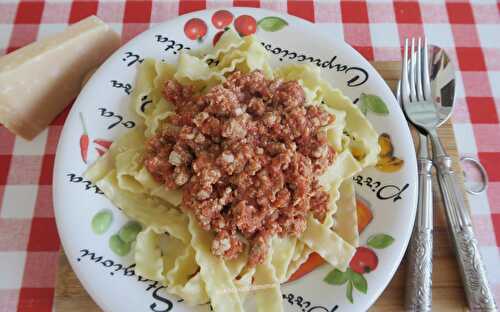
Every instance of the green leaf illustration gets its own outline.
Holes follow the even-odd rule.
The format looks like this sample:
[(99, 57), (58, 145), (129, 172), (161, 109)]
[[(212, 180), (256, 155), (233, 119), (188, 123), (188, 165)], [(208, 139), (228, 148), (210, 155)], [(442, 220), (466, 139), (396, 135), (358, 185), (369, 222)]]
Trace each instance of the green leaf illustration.
[(367, 245), (373, 248), (380, 249), (386, 248), (394, 242), (394, 238), (392, 236), (385, 234), (377, 234), (369, 237), (367, 241)]
[(129, 253), (131, 248), (131, 244), (123, 241), (118, 234), (114, 234), (116, 235), (111, 236), (109, 240), (109, 246), (112, 251), (116, 254), (120, 256), (124, 256), (128, 254)]
[(348, 271), (350, 280), (356, 289), (361, 292), (365, 294), (367, 293), (367, 291), (368, 285), (366, 280), (363, 275), (360, 274), (349, 269)]
[(93, 231), (97, 234), (102, 234), (108, 230), (111, 225), (112, 221), (112, 216), (113, 218), (111, 211), (107, 209), (104, 209), (99, 212), (92, 218), (91, 225)]
[(289, 24), (283, 19), (279, 17), (270, 16), (264, 18), (259, 21), (258, 21), (257, 25), (264, 30), (268, 32), (273, 32), (278, 31), (282, 29)]
[(353, 299), (352, 295), (353, 289), (353, 285), (352, 281), (349, 280), (348, 284), (347, 282), (346, 292), (346, 296), (348, 300), (352, 303), (353, 303)]
[(379, 97), (375, 95), (370, 94), (366, 94), (362, 93), (360, 98), (362, 107), (365, 106), (369, 111), (382, 115), (388, 115), (389, 111), (384, 101)]
[(142, 230), (142, 226), (139, 223), (134, 221), (130, 221), (121, 228), (118, 234), (121, 240), (127, 243), (129, 243), (135, 240), (138, 233)]
[(363, 114), (366, 115), (368, 111), (368, 106), (366, 102), (362, 101), (360, 101), (360, 105), (359, 107)]
[(332, 285), (341, 285), (347, 282), (349, 278), (348, 274), (337, 269), (333, 269), (335, 270), (330, 271), (326, 277), (324, 279), (325, 282)]

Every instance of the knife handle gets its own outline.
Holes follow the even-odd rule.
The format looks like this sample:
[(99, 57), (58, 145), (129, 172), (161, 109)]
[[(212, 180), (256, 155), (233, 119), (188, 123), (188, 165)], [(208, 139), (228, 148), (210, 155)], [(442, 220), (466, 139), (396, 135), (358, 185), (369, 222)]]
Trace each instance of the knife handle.
[(451, 167), (452, 162), (450, 157), (446, 154), (442, 145), (438, 137), (431, 136), (433, 147), (433, 160), (437, 170), (438, 180), (442, 195), (446, 212), (449, 228), (458, 262), (462, 281), (469, 307), (473, 311), (498, 311), (487, 280), (486, 273), (479, 251), (478, 244), (473, 232), (470, 216), (465, 207), (463, 196), (456, 177)]
[(433, 229), (432, 184), (432, 175), (431, 177), (432, 162), (427, 158), (418, 158), (418, 171), (419, 187), (417, 213), (414, 229), (411, 239), (408, 254), (408, 271), (406, 279), (405, 302), (406, 311), (431, 311), (432, 307), (432, 269)]

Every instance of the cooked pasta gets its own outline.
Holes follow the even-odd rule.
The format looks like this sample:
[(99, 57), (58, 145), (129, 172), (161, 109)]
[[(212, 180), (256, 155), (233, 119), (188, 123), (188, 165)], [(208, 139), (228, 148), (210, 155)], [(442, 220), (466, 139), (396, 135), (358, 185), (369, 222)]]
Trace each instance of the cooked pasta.
[[(132, 131), (114, 141), (109, 151), (87, 170), (86, 177), (97, 185), (114, 204), (122, 209), (124, 214), (142, 224), (144, 230), (137, 236), (134, 253), (137, 274), (164, 283), (168, 292), (181, 297), (189, 304), (202, 304), (210, 301), (215, 311), (243, 311), (246, 298), (255, 296), (258, 311), (282, 311), (280, 283), (284, 283), (313, 252), (319, 253), (331, 266), (344, 270), (348, 265), (358, 243), (357, 221), (354, 200), (354, 189), (350, 177), (364, 168), (375, 164), (379, 150), (376, 133), (370, 123), (355, 105), (337, 89), (321, 78), (319, 69), (308, 66), (292, 64), (272, 70), (268, 62), (268, 54), (254, 36), (242, 37), (231, 31), (227, 31), (212, 50), (206, 52), (204, 56), (181, 54), (177, 66), (147, 59), (140, 65), (131, 102), (131, 108), (140, 121)], [(335, 120), (324, 128), (328, 143), (336, 153), (334, 161), (317, 180), (329, 197), (326, 216), (320, 221), (310, 213), (306, 220), (306, 227), (300, 235), (276, 235), (271, 239), (268, 254), (258, 265), (249, 265), (250, 251), (246, 246), (234, 259), (226, 259), (213, 254), (211, 248), (215, 234), (204, 229), (193, 213), (183, 207), (183, 195), (180, 189), (168, 190), (146, 168), (143, 161), (146, 141), (160, 131), (175, 113), (173, 104), (162, 95), (166, 81), (174, 80), (182, 84), (192, 86), (194, 91), (201, 93), (225, 81), (229, 74), (235, 71), (247, 73), (260, 70), (267, 79), (280, 79), (284, 81), (297, 81), (304, 90), (307, 105), (314, 105), (335, 116)], [(145, 97), (152, 101), (145, 108), (142, 103)], [(363, 151), (353, 155), (352, 148)]]

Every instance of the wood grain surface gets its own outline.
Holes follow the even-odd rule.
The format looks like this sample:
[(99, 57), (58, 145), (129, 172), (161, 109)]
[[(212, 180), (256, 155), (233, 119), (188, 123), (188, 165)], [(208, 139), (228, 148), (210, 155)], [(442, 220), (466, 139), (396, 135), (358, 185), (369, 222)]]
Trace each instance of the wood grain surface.
[[(465, 295), (462, 287), (457, 265), (448, 235), (444, 210), (436, 180), (434, 179), (433, 183), (435, 215), (433, 283), (433, 311), (468, 311), (466, 306)], [(75, 312), (90, 312), (101, 311), (83, 288), (71, 268), (63, 251), (61, 251), (55, 294), (55, 312), (62, 312), (70, 311)], [(388, 286), (369, 311), (377, 312), (382, 311), (404, 311), (404, 292), (406, 268), (406, 259), (403, 259), (396, 273)], [(393, 91), (400, 76), (400, 62), (374, 62), (373, 65), (387, 82)], [(452, 127), (450, 122), (446, 122), (438, 131), (447, 151), (454, 160), (455, 170), (462, 172), (458, 165), (458, 155)]]

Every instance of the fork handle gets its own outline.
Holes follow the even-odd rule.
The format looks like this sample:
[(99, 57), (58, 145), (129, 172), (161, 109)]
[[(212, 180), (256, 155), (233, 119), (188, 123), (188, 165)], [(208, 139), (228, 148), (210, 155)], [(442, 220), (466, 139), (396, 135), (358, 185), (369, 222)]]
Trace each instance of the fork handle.
[(459, 187), (458, 181), (451, 167), (452, 163), (451, 159), (446, 153), (436, 133), (430, 133), (433, 149), (433, 160), (436, 167), (438, 180), (443, 199), (447, 217), (449, 230), (453, 243), (468, 304), (471, 311), (498, 311), (487, 280), (485, 268), (479, 252), (478, 243), (476, 239), (472, 228), (470, 215), (466, 209), (462, 193)]
[[(408, 251), (408, 271), (406, 279), (405, 300), (405, 306), (407, 311), (413, 311), (426, 312), (432, 310), (432, 251), (433, 247), (432, 202), (432, 179), (431, 175), (432, 163), (428, 158), (418, 158), (418, 171), (419, 185), (417, 213), (414, 229)], [(423, 137), (424, 144), (427, 145), (427, 139)], [(423, 143), (421, 137), (421, 148)]]

